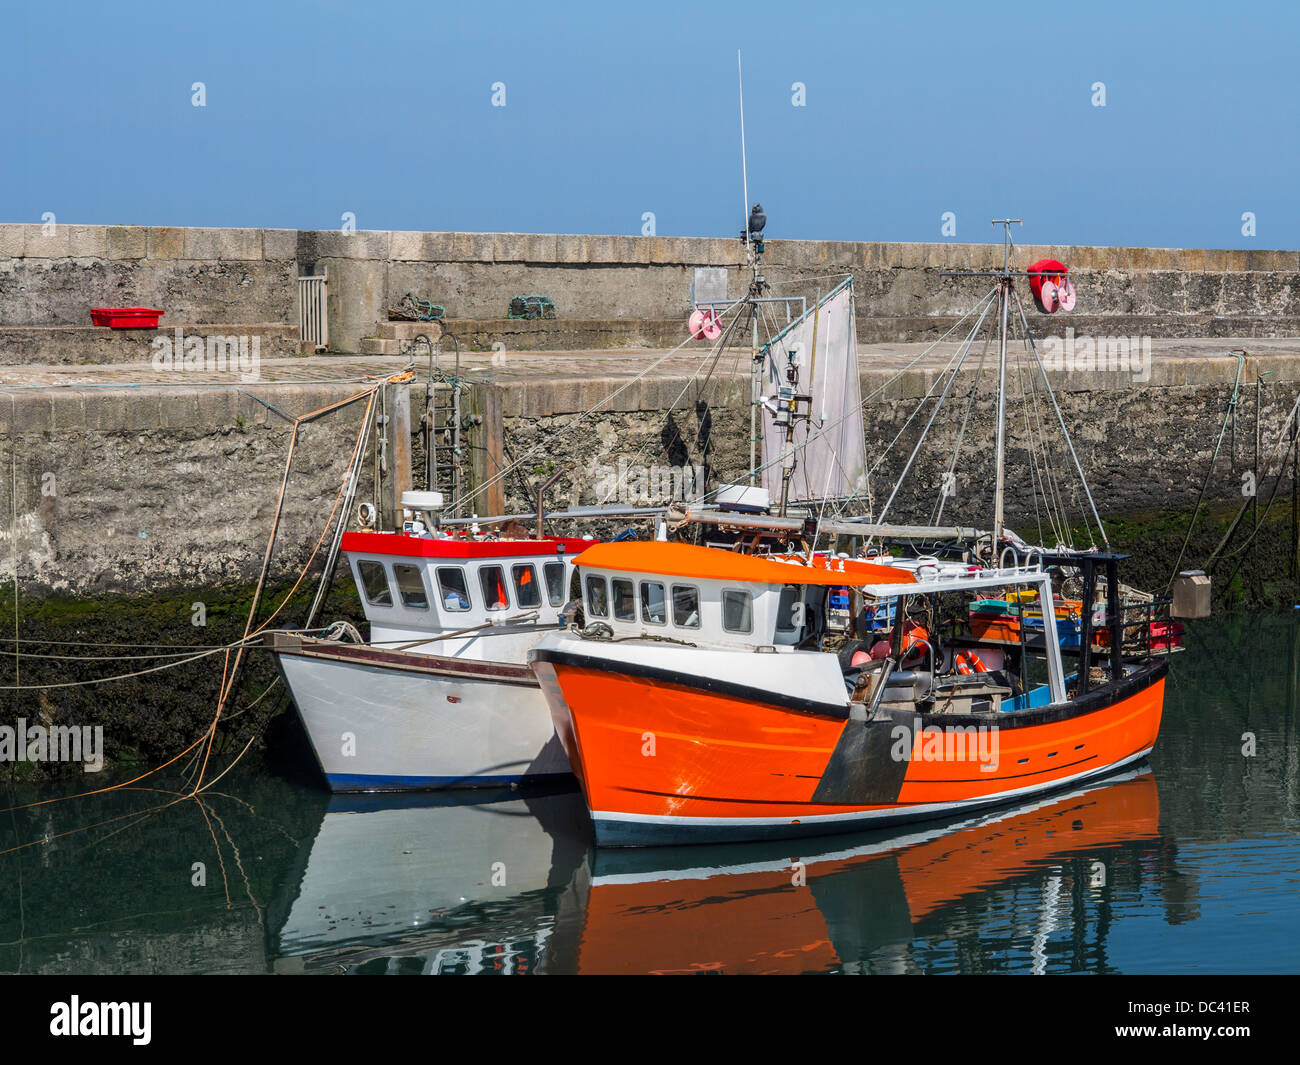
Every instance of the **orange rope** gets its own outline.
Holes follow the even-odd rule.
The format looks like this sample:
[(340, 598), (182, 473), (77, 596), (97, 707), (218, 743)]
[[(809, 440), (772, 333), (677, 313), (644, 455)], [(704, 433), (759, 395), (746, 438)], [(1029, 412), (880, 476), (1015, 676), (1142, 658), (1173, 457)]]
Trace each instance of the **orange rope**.
[[(254, 632), (261, 632), (271, 623), (287, 603), (305, 578), (328, 533), (358, 456), (367, 423), (373, 409), (377, 387), (368, 390), (369, 396), (366, 409), (351, 458), (322, 533), (294, 584), (274, 612), (254, 631), (253, 624), (268, 571), (282, 515), (284, 501), (297, 442), (299, 426), (305, 421), (353, 402), (368, 393), (360, 393), (342, 402), (330, 405), (295, 419), (275, 512), (275, 517), (243, 636), (245, 643)], [(207, 733), (207, 744), (196, 782), (190, 795), (197, 795), (202, 786), (216, 736), (216, 731), (242, 661), (245, 645), (241, 643), (232, 666), (230, 662), (230, 651), (226, 653), (217, 707)]]
[(70, 800), (122, 789), (160, 771), (183, 757), (203, 742), (207, 734), (206, 732), (186, 748), (169, 760), (128, 781), (80, 793), (52, 798), (0, 809), (2, 813)]

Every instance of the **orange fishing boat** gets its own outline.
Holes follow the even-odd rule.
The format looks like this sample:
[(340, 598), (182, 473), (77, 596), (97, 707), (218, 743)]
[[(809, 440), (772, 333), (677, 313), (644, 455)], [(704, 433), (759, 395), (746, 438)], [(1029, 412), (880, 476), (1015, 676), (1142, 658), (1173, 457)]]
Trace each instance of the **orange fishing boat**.
[[(994, 288), (968, 313), (973, 322), (950, 363), (908, 418), (930, 411), (890, 493), (878, 509), (871, 504), (862, 436), (851, 281), (843, 283), (754, 355), (750, 485), (737, 494), (747, 504), (669, 514), (674, 530), (694, 520), (727, 549), (669, 542), (599, 544), (575, 559), (582, 599), (565, 607), (566, 628), (545, 635), (528, 654), (571, 765), (580, 780), (600, 845), (625, 846), (788, 838), (956, 815), (1084, 783), (1145, 758), (1158, 738), (1168, 651), (1177, 633), (1152, 595), (1142, 608), (1148, 624), (1136, 634), (1113, 553), (1015, 288), (1010, 219), (1004, 220), (1004, 268), (965, 274), (995, 278)], [(928, 527), (887, 522), (943, 403), (986, 323), (997, 322), (998, 378), (991, 475), (992, 521), (988, 531), (940, 524), (955, 491), (955, 449)], [(1088, 548), (1073, 547), (1057, 469), (1035, 468), (1028, 487), (1043, 503), (1056, 548), (1029, 545), (1006, 526), (1008, 319), (1015, 305), (1033, 370), (1040, 378), (1087, 504)], [(1016, 606), (970, 634), (952, 631), (945, 618), (969, 625), (975, 601)], [(1078, 665), (1068, 676), (1062, 662), (1063, 627)], [(893, 549), (914, 550), (938, 541), (939, 553), (897, 558)], [(1068, 571), (1081, 594), (1057, 597)], [(845, 516), (865, 494), (870, 514)], [(980, 383), (977, 369), (970, 385), (969, 415)]]
[[(1042, 559), (1011, 567), (963, 567), (921, 575), (897, 566), (840, 557), (752, 556), (684, 543), (626, 543), (593, 545), (575, 560), (581, 579), (584, 626), (549, 634), (529, 653), (559, 736), (582, 785), (599, 844), (616, 846), (797, 837), (952, 815), (1082, 783), (1144, 758), (1156, 743), (1162, 709), (1166, 658), (1125, 659), (1115, 638), (1107, 675), (1085, 662), (1077, 674), (1066, 678), (1055, 633), (1055, 610), (1045, 611), (1047, 682), (1031, 688), (1001, 669), (946, 667), (940, 640), (920, 639), (926, 653), (909, 669), (902, 625), (893, 629), (891, 653), (881, 659), (823, 651), (830, 589), (848, 587), (865, 597), (898, 598), (900, 619), (911, 601), (936, 596), (974, 596), (994, 588), (1027, 589), (1052, 602), (1052, 578)], [(1084, 567), (1106, 567), (1111, 596), (1118, 596), (1117, 556), (1094, 553), (1077, 560)], [(975, 646), (973, 659), (982, 666), (986, 656)]]

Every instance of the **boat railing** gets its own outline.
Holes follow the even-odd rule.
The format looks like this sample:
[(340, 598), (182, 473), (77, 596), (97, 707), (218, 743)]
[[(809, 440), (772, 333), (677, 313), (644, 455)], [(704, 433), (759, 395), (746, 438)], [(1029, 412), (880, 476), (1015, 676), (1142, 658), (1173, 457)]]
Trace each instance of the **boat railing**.
[[(1137, 602), (1129, 601), (1121, 605), (1121, 618), (1122, 648), (1124, 653), (1149, 657), (1154, 654), (1170, 654), (1181, 645), (1182, 628), (1176, 631), (1169, 611), (1172, 604), (1172, 598), (1168, 596), (1149, 596)], [(1167, 626), (1158, 636), (1154, 631), (1157, 625)]]
[[(1021, 551), (1014, 545), (1007, 545), (1003, 550), (999, 559), (999, 566), (1004, 569), (1012, 569), (1018, 572), (1040, 572), (1043, 566), (1043, 549), (1036, 547), (1030, 546)], [(1009, 554), (1013, 563), (1009, 567), (1007, 563)]]
[(1027, 563), (1020, 565), (1002, 566), (981, 571), (980, 576), (986, 578), (1006, 577), (1010, 581), (1027, 577), (1040, 575), (1044, 572), (1041, 562), (1031, 564)]

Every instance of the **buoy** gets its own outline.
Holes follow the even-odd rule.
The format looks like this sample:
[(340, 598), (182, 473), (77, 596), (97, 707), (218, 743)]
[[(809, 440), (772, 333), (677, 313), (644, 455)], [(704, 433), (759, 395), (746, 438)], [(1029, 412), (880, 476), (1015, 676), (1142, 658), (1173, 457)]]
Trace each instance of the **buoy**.
[(1076, 295), (1074, 286), (1068, 279), (1064, 279), (1058, 287), (1058, 298), (1060, 309), (1064, 311), (1069, 312), (1074, 309), (1076, 301)]
[(704, 312), (703, 325), (703, 334), (706, 339), (713, 340), (717, 339), (721, 334), (722, 330), (721, 325), (716, 314), (712, 310)]
[(698, 310), (692, 312), (688, 320), (688, 329), (690, 336), (694, 339), (704, 339), (703, 327), (704, 313)]
[[(1046, 313), (1053, 313), (1059, 309), (1071, 310), (1074, 305), (1074, 292), (1072, 284), (1065, 278), (1069, 268), (1055, 259), (1043, 259), (1032, 263), (1028, 269), (1029, 286), (1038, 308)], [(1068, 287), (1068, 294), (1063, 294), (1062, 290)]]

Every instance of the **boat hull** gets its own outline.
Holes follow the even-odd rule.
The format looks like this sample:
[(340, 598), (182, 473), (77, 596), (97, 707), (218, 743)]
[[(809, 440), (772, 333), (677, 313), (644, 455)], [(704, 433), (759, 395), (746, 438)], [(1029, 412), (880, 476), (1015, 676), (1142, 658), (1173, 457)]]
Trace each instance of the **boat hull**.
[(474, 661), (376, 649), (366, 646), (280, 638), (274, 647), (279, 666), (327, 783), (333, 792), (395, 791), (485, 787), (567, 778), (572, 772), (553, 730), (545, 701), (528, 667), (509, 663)]
[(929, 715), (895, 712), (869, 722), (849, 720), (847, 709), (800, 701), (799, 695), (763, 693), (707, 675), (689, 677), (641, 667), (629, 657), (615, 664), (607, 652), (589, 655), (548, 640), (530, 654), (562, 741), (583, 786), (599, 845), (622, 846), (789, 838), (949, 816), (1084, 783), (1147, 756), (1158, 736), (1167, 661), (1151, 661), (1116, 683), (1066, 703), (997, 714)]

